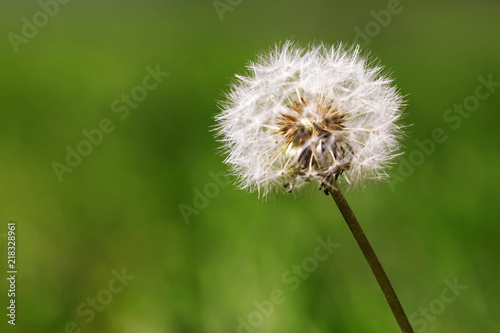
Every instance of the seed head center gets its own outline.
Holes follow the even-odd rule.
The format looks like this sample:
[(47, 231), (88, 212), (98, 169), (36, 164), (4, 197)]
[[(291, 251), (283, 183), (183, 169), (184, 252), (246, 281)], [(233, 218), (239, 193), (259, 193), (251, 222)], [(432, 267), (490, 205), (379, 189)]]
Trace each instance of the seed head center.
[[(352, 159), (352, 149), (349, 142), (345, 140), (345, 115), (332, 100), (320, 99), (311, 103), (301, 97), (298, 100), (289, 104), (287, 112), (280, 114), (276, 123), (285, 143), (282, 147), (287, 152), (284, 156), (289, 160), (285, 163), (293, 177), (299, 177), (309, 182), (312, 174), (326, 180), (332, 177), (336, 178), (349, 169)], [(295, 163), (288, 164), (291, 159)]]
[(310, 118), (302, 118), (300, 121), (300, 122), (304, 128), (305, 129), (309, 132), (311, 132), (314, 130), (316, 121)]

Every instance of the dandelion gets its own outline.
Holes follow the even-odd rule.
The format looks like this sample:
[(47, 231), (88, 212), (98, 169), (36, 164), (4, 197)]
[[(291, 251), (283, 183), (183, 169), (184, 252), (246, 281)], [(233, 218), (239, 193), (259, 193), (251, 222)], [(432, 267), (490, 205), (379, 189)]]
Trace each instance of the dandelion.
[(320, 45), (308, 50), (298, 49), (288, 42), (281, 48), (277, 47), (268, 55), (261, 56), (260, 61), (248, 65), (250, 72), (248, 76), (237, 76), (237, 81), (227, 95), (227, 100), (222, 106), (223, 112), (217, 117), (227, 156), (226, 163), (231, 165), (242, 189), (257, 190), (264, 195), (274, 188), (285, 187), (292, 191), (306, 182), (317, 181), (323, 187), (332, 185), (331, 179), (341, 178), (348, 186), (353, 186), (366, 179), (381, 179), (386, 177), (386, 167), (396, 155), (399, 147), (398, 140), (401, 129), (397, 122), (401, 114), (402, 99), (390, 79), (381, 75), (382, 66), (369, 67), (357, 47), (346, 49), (341, 46), (337, 48)]
[(348, 48), (342, 45), (329, 47), (322, 44), (303, 49), (288, 41), (282, 46), (276, 46), (270, 53), (262, 55), (259, 60), (248, 65), (249, 74), (237, 77), (221, 106), (222, 111), (216, 118), (218, 125), (217, 130), (223, 144), (223, 149), (227, 157), (225, 161), (231, 168), (240, 188), (255, 191), (264, 196), (276, 189), (286, 189), (289, 193), (312, 181), (328, 195), (333, 197), (377, 279), (403, 332), (413, 332), (401, 305), (380, 263), (341, 191), (339, 187), (352, 188), (366, 180), (379, 180), (387, 177), (386, 171), (400, 148), (401, 127), (398, 123), (403, 108), (403, 99), (389, 77), (383, 75), (383, 67), (362, 57), (359, 46)]

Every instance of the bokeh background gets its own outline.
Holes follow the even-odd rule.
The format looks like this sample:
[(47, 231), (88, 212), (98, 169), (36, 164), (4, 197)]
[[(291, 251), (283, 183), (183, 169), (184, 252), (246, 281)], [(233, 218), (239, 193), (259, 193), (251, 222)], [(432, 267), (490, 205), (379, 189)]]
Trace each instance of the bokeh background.
[[(498, 144), (500, 85), (492, 86), (489, 96), (462, 115), (447, 112), (454, 104), (473, 103), (481, 76), (500, 83), (500, 6), (498, 1), (375, 1), (306, 1), (220, 0), (217, 11), (213, 1), (65, 1), (45, 23), (41, 4), (35, 1), (1, 1), (0, 86), (0, 189), (0, 291), (2, 332), (176, 332), (397, 332), (398, 328), (371, 272), (333, 201), (312, 187), (296, 195), (280, 194), (265, 200), (236, 189), (225, 177), (217, 183), (212, 176), (227, 172), (211, 131), (218, 104), (235, 73), (243, 73), (246, 62), (275, 44), (291, 38), (304, 45), (310, 42), (360, 42), (392, 72), (402, 93), (407, 95), (405, 153), (391, 172), (393, 181), (367, 185), (365, 189), (347, 193), (347, 197), (370, 238), (418, 332), (500, 332)], [(7, 221), (17, 221), (17, 326), (7, 325), (6, 239)], [(71, 172), (64, 172), (60, 181), (53, 168), (54, 161), (66, 165), (67, 145), (74, 149), (85, 137), (82, 131), (95, 129), (107, 117), (114, 127)], [(282, 276), (314, 254), (318, 236), (341, 245), (292, 291)], [(121, 119), (125, 111), (114, 112), (112, 104), (124, 94), (140, 90), (147, 68), (170, 73)], [(267, 301), (275, 288), (283, 291), (284, 303), (275, 305), (272, 313), (256, 314), (256, 302)], [(415, 140), (429, 140), (437, 127), (443, 130), (447, 139), (425, 156)], [(39, 25), (37, 33), (23, 28), (31, 37), (14, 47), (11, 32), (22, 38), (23, 26), (35, 16)], [(451, 302), (446, 281), (465, 286)], [(113, 276), (125, 270), (128, 280), (119, 293)], [(250, 318), (256, 326), (238, 327)], [(379, 11), (393, 10), (390, 19)], [(358, 30), (367, 33), (368, 40), (358, 36)], [(89, 304), (96, 297), (95, 311)]]

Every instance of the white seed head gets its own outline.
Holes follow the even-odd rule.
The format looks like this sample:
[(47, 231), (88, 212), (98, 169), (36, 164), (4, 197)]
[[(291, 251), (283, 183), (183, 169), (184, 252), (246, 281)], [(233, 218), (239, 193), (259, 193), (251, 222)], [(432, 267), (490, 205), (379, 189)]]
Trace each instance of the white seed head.
[(236, 75), (236, 81), (226, 95), (226, 101), (221, 103), (221, 112), (216, 118), (218, 125), (217, 130), (227, 157), (225, 162), (230, 165), (242, 189), (257, 190), (264, 195), (274, 188), (285, 187), (290, 191), (307, 182), (316, 181), (325, 188), (335, 180), (353, 186), (366, 179), (381, 179), (387, 176), (385, 171), (398, 151), (401, 126), (397, 123), (401, 116), (403, 101), (391, 79), (381, 74), (382, 66), (370, 64), (360, 53), (359, 46), (348, 48), (342, 46), (330, 47), (320, 44), (304, 50), (287, 41), (282, 47), (276, 46), (270, 53), (262, 55), (259, 60), (248, 65), (249, 73), (245, 76)]

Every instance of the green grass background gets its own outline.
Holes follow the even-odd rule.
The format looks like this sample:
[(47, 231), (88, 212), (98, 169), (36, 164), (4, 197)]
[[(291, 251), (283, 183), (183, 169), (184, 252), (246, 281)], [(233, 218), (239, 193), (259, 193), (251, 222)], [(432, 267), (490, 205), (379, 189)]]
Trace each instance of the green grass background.
[[(356, 27), (362, 29), (374, 19), (370, 11), (387, 9), (388, 1), (242, 1), (220, 19), (211, 1), (70, 1), (16, 54), (7, 37), (8, 32), (21, 33), (23, 15), (29, 18), (41, 8), (35, 1), (1, 1), (0, 20), (0, 141), (0, 233), (6, 234), (8, 220), (17, 220), (17, 326), (7, 325), (6, 238), (0, 238), (0, 295), (2, 332), (64, 332), (67, 322), (74, 322), (82, 332), (158, 333), (237, 332), (238, 317), (245, 318), (255, 310), (254, 301), (268, 300), (273, 289), (283, 290), (287, 299), (253, 332), (398, 332), (398, 328), (369, 269), (332, 200), (312, 188), (295, 195), (280, 194), (263, 201), (230, 185), (220, 187), (217, 195), (186, 224), (178, 205), (193, 205), (194, 193), (213, 181), (209, 173), (227, 171), (210, 129), (217, 110), (216, 102), (236, 73), (242, 73), (246, 62), (274, 44), (293, 37), (298, 43), (353, 41)], [(406, 157), (419, 148), (414, 141), (429, 138), (435, 128), (443, 128), (448, 138), (392, 191), (389, 183), (370, 184), (364, 189), (346, 194), (380, 257), (409, 316), (441, 298), (445, 280), (457, 280), (468, 288), (425, 326), (418, 325), (419, 332), (500, 332), (499, 237), (499, 87), (456, 129), (442, 119), (445, 111), (474, 93), (480, 75), (500, 81), (500, 7), (497, 1), (401, 1), (402, 9), (365, 47), (391, 70), (402, 93), (407, 95), (406, 124), (412, 124), (404, 141)], [(60, 183), (51, 167), (52, 161), (64, 162), (66, 145), (74, 148), (83, 137), (82, 130), (95, 128), (102, 118), (110, 118), (116, 128)], [(142, 82), (147, 66), (157, 66), (171, 74), (123, 121), (111, 109), (111, 102)], [(341, 246), (292, 292), (282, 280), (282, 274), (314, 253), (317, 237), (328, 237)], [(113, 271), (123, 268), (135, 278), (89, 323), (75, 311), (79, 305), (108, 286)], [(397, 176), (400, 159), (391, 173)]]

